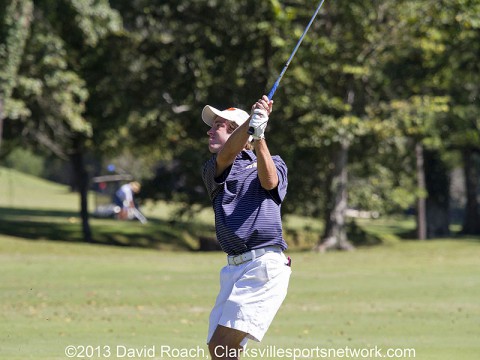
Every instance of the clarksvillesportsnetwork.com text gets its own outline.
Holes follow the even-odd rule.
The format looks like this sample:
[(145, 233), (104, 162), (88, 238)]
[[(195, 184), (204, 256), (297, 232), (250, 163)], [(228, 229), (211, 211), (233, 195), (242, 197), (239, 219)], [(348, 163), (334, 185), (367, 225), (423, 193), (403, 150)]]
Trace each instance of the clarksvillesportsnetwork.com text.
[[(388, 358), (393, 359), (416, 358), (416, 350), (412, 348), (411, 349), (403, 348), (392, 348), (384, 349), (377, 346), (369, 348), (353, 348), (348, 346), (341, 348), (325, 348), (321, 347), (305, 348), (285, 348), (274, 346), (269, 346), (261, 348), (246, 348), (241, 353), (241, 358), (255, 358), (259, 359), (266, 358), (293, 359), (329, 359), (340, 358), (361, 359)], [(215, 350), (215, 355), (220, 357), (227, 356), (234, 356), (236, 349), (229, 349), (226, 347), (218, 346)]]

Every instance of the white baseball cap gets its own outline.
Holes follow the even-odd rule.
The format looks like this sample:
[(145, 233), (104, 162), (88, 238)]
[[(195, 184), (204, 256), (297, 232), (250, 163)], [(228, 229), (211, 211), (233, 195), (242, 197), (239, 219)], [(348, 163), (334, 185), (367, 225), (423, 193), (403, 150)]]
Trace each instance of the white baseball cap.
[(214, 121), (217, 116), (219, 116), (227, 120), (234, 122), (240, 126), (246, 121), (247, 121), (250, 115), (243, 110), (233, 107), (226, 109), (222, 111), (208, 105), (203, 108), (202, 115), (202, 119), (207, 125), (212, 126)]

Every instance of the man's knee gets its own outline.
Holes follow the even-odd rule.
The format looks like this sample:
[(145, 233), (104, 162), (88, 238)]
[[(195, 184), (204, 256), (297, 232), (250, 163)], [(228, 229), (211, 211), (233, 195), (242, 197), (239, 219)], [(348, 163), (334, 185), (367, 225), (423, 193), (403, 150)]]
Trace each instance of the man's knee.
[(239, 359), (242, 350), (241, 346), (232, 346), (221, 344), (210, 342), (209, 345), (209, 349), (212, 360), (227, 360), (225, 359), (234, 360)]
[(209, 341), (211, 342), (208, 344), (210, 355), (212, 360), (220, 359), (224, 359), (226, 354), (226, 346), (223, 345), (213, 341)]
[(241, 351), (241, 347), (240, 344), (247, 334), (238, 330), (233, 329), (229, 328), (219, 325), (215, 331), (208, 345), (210, 353), (212, 360), (223, 359), (238, 359)]

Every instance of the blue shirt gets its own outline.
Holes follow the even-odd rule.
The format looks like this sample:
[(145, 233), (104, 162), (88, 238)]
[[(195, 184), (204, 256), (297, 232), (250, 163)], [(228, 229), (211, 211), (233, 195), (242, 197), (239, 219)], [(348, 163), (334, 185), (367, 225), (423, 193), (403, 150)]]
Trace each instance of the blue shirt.
[(237, 255), (253, 249), (274, 245), (278, 246), (285, 250), (287, 246), (282, 234), (281, 211), (281, 205), (286, 195), (288, 182), (287, 177), (287, 168), (283, 160), (278, 156), (271, 156), (276, 167), (279, 181), (278, 185), (275, 189), (268, 191), (262, 188), (257, 174), (257, 159), (253, 151), (244, 150), (237, 155), (233, 164), (222, 173), (219, 177), (215, 178), (216, 166), (216, 154), (204, 164), (202, 176), (213, 205), (217, 238), (223, 250), (229, 255)]

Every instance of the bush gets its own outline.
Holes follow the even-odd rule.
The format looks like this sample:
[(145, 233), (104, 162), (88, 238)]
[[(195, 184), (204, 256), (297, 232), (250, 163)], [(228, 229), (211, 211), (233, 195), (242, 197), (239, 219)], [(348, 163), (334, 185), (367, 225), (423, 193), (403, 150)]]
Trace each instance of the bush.
[(35, 176), (40, 177), (43, 175), (45, 160), (43, 157), (33, 153), (31, 150), (20, 148), (16, 148), (6, 157), (4, 165), (15, 170)]

